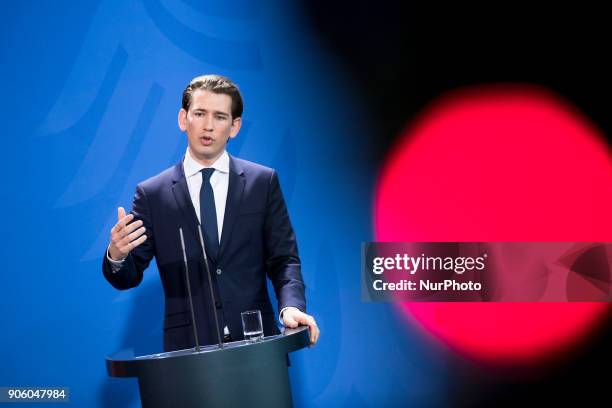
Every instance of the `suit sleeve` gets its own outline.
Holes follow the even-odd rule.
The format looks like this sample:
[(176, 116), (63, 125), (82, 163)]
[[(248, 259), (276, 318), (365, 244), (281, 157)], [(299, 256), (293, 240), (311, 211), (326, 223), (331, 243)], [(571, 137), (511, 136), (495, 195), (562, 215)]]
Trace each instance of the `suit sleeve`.
[(269, 189), (264, 228), (264, 239), (266, 254), (266, 267), (268, 276), (274, 287), (278, 303), (278, 311), (286, 307), (295, 307), (306, 313), (305, 287), (301, 272), (301, 264), (298, 254), (296, 238), (294, 233), (276, 172), (272, 172)]
[(102, 266), (104, 276), (109, 283), (117, 289), (123, 290), (138, 286), (141, 282), (143, 278), (143, 273), (149, 264), (155, 254), (154, 236), (151, 217), (148, 200), (144, 188), (137, 186), (131, 212), (134, 216), (134, 221), (139, 220), (143, 220), (143, 225), (146, 229), (147, 240), (129, 253), (119, 270), (113, 272), (111, 265), (105, 254)]

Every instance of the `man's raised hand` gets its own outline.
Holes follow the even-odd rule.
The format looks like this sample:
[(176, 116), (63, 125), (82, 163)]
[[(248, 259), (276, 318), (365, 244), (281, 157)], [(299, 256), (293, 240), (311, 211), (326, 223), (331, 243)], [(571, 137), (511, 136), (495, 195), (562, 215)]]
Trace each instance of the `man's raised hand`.
[(147, 240), (146, 230), (141, 220), (139, 220), (132, 222), (134, 217), (133, 214), (126, 215), (125, 211), (123, 207), (118, 207), (118, 220), (116, 225), (111, 230), (111, 238), (109, 248), (109, 254), (112, 259), (118, 261), (125, 259), (131, 250), (132, 250)]

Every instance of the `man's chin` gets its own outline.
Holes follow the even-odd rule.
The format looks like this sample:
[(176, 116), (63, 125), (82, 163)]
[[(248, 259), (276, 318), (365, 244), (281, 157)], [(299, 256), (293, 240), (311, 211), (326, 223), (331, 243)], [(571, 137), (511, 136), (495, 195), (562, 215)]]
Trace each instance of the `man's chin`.
[(213, 161), (219, 157), (223, 153), (223, 149), (218, 150), (214, 150), (210, 148), (202, 148), (200, 147), (196, 149), (191, 148), (190, 151), (194, 159), (200, 161), (204, 161), (208, 162)]

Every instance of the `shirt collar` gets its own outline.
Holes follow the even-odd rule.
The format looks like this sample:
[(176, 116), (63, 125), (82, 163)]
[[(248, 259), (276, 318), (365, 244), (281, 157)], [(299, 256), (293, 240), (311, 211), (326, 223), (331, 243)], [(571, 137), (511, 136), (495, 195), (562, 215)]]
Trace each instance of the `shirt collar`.
[(223, 173), (229, 173), (229, 156), (226, 150), (224, 150), (221, 156), (210, 166), (205, 166), (196, 161), (189, 153), (189, 149), (188, 147), (183, 161), (184, 170), (186, 178), (190, 177), (198, 173), (203, 169), (209, 167), (214, 168), (214, 169)]

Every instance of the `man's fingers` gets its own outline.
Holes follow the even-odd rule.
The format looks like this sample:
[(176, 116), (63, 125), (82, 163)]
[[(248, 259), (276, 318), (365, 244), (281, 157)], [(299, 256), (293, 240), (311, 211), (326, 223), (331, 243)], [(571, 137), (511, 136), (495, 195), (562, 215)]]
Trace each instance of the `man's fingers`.
[(146, 241), (147, 237), (147, 235), (143, 235), (139, 238), (133, 241), (129, 244), (130, 248), (130, 250), (132, 250), (140, 245)]
[(284, 317), (284, 323), (285, 327), (294, 328), (298, 327), (300, 325), (305, 325), (309, 327), (310, 341), (310, 347), (317, 343), (320, 335), (320, 331), (316, 323), (315, 319), (311, 316), (302, 312), (285, 312), (286, 314)]
[(123, 239), (124, 243), (126, 244), (130, 243), (140, 237), (145, 233), (146, 229), (145, 227), (142, 227), (137, 230), (129, 234), (124, 238)]
[(310, 337), (311, 345), (315, 345), (318, 340), (319, 336), (319, 329), (314, 319), (315, 318), (310, 317), (308, 325), (310, 330)]
[(122, 234), (123, 232), (125, 236), (126, 235), (132, 232), (143, 225), (143, 221), (142, 220), (138, 220), (136, 221), (131, 223), (122, 229)]
[[(293, 320), (302, 325), (305, 325), (309, 327), (310, 337), (310, 346), (314, 345), (318, 340), (320, 333), (319, 329), (313, 317), (304, 313), (301, 313), (290, 316), (294, 319)], [(291, 326), (292, 328), (295, 326)]]
[(118, 247), (120, 251), (127, 255), (130, 252), (135, 248), (145, 242), (147, 238), (146, 234), (144, 234), (144, 231), (140, 232), (140, 230), (133, 233), (135, 235), (129, 234), (137, 239), (130, 239), (130, 236), (125, 237), (119, 244)]
[(122, 225), (122, 227), (128, 226), (126, 225), (130, 222), (131, 222), (134, 217), (134, 215), (130, 213), (122, 218), (118, 221), (118, 225)]
[(318, 327), (315, 322), (315, 328), (314, 332), (315, 332), (313, 337), (312, 344), (316, 344), (318, 340), (320, 335), (320, 331)]
[(116, 225), (115, 225), (111, 231), (112, 232), (118, 232), (120, 231), (127, 226), (130, 221), (134, 218), (134, 214), (128, 214), (119, 220)]
[(313, 317), (309, 315), (303, 315), (305, 316), (300, 316), (301, 320), (300, 324), (306, 325), (309, 327), (310, 335), (310, 340), (311, 346), (315, 344), (317, 342), (319, 335), (319, 329)]
[(296, 321), (295, 316), (288, 315), (290, 316), (285, 317), (285, 326), (289, 327), (290, 328), (294, 328), (298, 327), (298, 321)]
[(131, 221), (135, 218), (133, 214), (126, 214), (124, 207), (118, 207), (117, 212), (118, 222), (111, 230), (111, 242), (109, 248), (111, 255), (114, 259), (122, 259), (129, 254), (130, 251), (143, 243), (147, 238), (145, 233), (146, 229), (143, 225), (143, 220)]
[(126, 255), (133, 249), (139, 245), (146, 240), (146, 229), (143, 225), (135, 231), (127, 235), (123, 235), (128, 228), (124, 228), (122, 231), (113, 234), (112, 242), (115, 246), (122, 254)]
[(119, 223), (126, 215), (125, 210), (123, 207), (118, 207), (117, 212), (117, 219)]
[(299, 313), (301, 314), (295, 315), (293, 316), (295, 320), (299, 323), (303, 325), (309, 325), (310, 321), (310, 319), (309, 321), (310, 316), (304, 313)]

